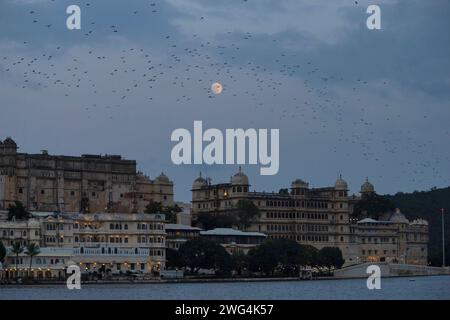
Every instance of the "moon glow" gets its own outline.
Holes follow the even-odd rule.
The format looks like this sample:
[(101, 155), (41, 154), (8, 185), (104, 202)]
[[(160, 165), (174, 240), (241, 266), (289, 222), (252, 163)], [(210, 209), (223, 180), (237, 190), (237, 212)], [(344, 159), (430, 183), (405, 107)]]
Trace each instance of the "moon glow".
[(222, 92), (223, 88), (223, 87), (220, 83), (216, 82), (212, 84), (211, 87), (212, 92), (216, 94), (220, 94)]

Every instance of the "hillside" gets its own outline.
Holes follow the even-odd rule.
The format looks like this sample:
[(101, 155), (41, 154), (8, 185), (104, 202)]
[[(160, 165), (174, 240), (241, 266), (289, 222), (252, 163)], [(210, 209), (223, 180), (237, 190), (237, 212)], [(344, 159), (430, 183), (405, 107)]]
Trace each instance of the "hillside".
[(398, 193), (394, 195), (384, 195), (383, 197), (393, 202), (396, 207), (400, 208), (407, 218), (411, 220), (418, 218), (423, 218), (429, 222), (429, 234), (430, 238), (429, 251), (429, 256), (433, 265), (442, 265), (442, 259), (441, 216), (440, 208), (445, 208), (445, 228), (446, 250), (446, 265), (450, 265), (450, 187), (438, 189), (434, 188), (428, 191), (416, 191), (412, 193)]

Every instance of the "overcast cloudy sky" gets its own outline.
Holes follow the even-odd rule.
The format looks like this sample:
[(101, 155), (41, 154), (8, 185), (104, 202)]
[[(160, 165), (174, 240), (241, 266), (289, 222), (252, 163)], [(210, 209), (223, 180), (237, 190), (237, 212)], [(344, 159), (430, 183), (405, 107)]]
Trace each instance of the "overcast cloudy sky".
[[(450, 185), (450, 19), (450, 2), (446, 0), (382, 0), (378, 2), (346, 0), (276, 0), (166, 0), (116, 1), (110, 0), (72, 1), (50, 0), (0, 0), (0, 140), (12, 135), (23, 152), (34, 153), (47, 148), (51, 154), (119, 154), (138, 161), (139, 168), (153, 178), (163, 170), (174, 181), (177, 200), (189, 201), (191, 184), (200, 170), (214, 182), (227, 181), (238, 166), (174, 166), (170, 158), (170, 133), (177, 128), (192, 129), (194, 120), (203, 120), (204, 128), (280, 128), (280, 172), (275, 176), (259, 176), (259, 166), (243, 166), (254, 188), (261, 191), (270, 191), (289, 186), (293, 179), (302, 178), (315, 187), (333, 185), (339, 173), (348, 181), (351, 193), (357, 191), (367, 175), (381, 194), (441, 187)], [(371, 31), (366, 28), (366, 10), (369, 3), (381, 6), (382, 30)], [(73, 3), (81, 7), (81, 30), (67, 30), (65, 9)], [(209, 88), (216, 80), (224, 85), (221, 95), (212, 95)]]

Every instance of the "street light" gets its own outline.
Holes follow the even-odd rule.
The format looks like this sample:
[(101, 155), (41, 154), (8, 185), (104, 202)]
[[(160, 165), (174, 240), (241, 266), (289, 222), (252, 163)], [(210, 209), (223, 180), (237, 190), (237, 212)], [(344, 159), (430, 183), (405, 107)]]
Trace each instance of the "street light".
[(444, 227), (444, 213), (445, 209), (443, 208), (441, 208), (442, 220), (442, 266), (445, 267), (445, 244)]

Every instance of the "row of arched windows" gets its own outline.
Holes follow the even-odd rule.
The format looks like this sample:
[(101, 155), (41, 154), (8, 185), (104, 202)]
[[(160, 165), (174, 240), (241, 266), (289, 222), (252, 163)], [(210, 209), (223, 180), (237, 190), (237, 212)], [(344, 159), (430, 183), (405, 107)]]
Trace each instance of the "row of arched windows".
[(328, 220), (328, 214), (324, 213), (316, 213), (294, 212), (280, 212), (274, 211), (276, 212), (267, 212), (265, 216), (269, 219), (304, 219), (323, 220)]
[(328, 203), (323, 201), (307, 201), (279, 200), (266, 200), (266, 206), (269, 207), (297, 207), (306, 208), (323, 209), (327, 209), (328, 207)]

